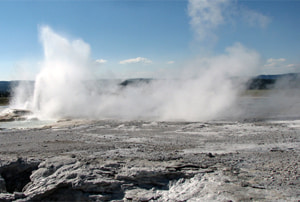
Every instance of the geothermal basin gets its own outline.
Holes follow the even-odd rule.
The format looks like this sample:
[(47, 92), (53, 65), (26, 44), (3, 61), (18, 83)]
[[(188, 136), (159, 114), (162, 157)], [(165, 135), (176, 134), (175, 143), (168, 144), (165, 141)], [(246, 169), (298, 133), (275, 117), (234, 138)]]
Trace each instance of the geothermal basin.
[(177, 121), (153, 121), (104, 119), (100, 120), (78, 119), (66, 119), (30, 128), (2, 128), (0, 132), (0, 200), (5, 201), (152, 201), (300, 201), (300, 180), (299, 175), (300, 149), (300, 121), (293, 119), (276, 119), (271, 120), (251, 119), (226, 121), (222, 120), (199, 122)]

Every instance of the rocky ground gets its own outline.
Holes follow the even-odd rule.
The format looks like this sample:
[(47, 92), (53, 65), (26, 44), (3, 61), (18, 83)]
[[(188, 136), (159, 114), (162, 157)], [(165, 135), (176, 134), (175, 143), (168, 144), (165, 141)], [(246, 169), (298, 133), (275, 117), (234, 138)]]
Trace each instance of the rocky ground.
[(0, 201), (131, 201), (300, 201), (300, 195), (300, 122), (294, 121), (259, 121), (227, 122), (222, 121), (214, 122), (156, 122), (103, 120), (99, 121), (77, 120), (64, 120), (51, 125), (40, 128), (28, 129), (1, 129), (0, 134)]

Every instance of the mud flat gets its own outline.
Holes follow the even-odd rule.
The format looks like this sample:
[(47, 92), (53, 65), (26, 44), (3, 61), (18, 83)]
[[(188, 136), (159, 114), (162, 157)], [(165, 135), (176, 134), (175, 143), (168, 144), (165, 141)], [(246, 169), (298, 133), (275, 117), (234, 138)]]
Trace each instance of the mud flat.
[(0, 134), (0, 201), (141, 201), (300, 201), (300, 171), (299, 167), (300, 157), (300, 121), (294, 121), (219, 122), (156, 122), (134, 121), (101, 120), (96, 121), (84, 120), (66, 120), (40, 128), (28, 129), (1, 129)]

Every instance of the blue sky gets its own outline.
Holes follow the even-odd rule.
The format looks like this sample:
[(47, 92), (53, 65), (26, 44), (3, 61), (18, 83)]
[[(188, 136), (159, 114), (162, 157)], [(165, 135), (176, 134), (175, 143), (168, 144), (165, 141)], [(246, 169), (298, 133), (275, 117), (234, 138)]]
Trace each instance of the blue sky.
[[(70, 39), (80, 38), (90, 45), (93, 59), (99, 61), (99, 66), (103, 71), (98, 74), (104, 74), (111, 72), (124, 72), (137, 71), (146, 72), (145, 74), (138, 74), (135, 76), (147, 76), (147, 72), (155, 72), (161, 69), (172, 69), (181, 67), (192, 58), (201, 56), (222, 54), (226, 48), (238, 42), (250, 49), (257, 51), (264, 62), (260, 73), (268, 73), (272, 74), (292, 72), (300, 72), (300, 0), (220, 0), (109, 0), (90, 0), (86, 1), (74, 0), (48, 0), (44, 1), (30, 0), (0, 0), (0, 80), (27, 79), (33, 79), (39, 70), (38, 63), (43, 60), (43, 48), (39, 40), (39, 27), (46, 25), (51, 27), (54, 31)], [(211, 12), (206, 12), (208, 7)]]

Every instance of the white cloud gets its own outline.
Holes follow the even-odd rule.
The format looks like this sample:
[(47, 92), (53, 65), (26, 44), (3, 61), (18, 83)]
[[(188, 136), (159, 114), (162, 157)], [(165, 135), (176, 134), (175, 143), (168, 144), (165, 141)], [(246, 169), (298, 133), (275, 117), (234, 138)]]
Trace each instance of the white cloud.
[(294, 64), (288, 64), (286, 67), (289, 68), (297, 66)]
[(95, 62), (99, 64), (102, 64), (107, 63), (107, 60), (101, 59), (97, 59)]
[(273, 59), (275, 58), (270, 58), (270, 60), (269, 58), (264, 66), (267, 67), (276, 67), (282, 65), (282, 63), (286, 61), (286, 60), (285, 58)]
[(152, 62), (152, 61), (146, 58), (140, 57), (136, 57), (138, 58), (134, 58), (120, 61), (119, 64), (129, 64), (136, 63), (151, 64)]
[(271, 21), (271, 19), (267, 16), (252, 10), (245, 8), (243, 8), (241, 12), (245, 21), (251, 26), (259, 26), (263, 28), (267, 26)]
[(287, 63), (287, 61), (285, 58), (281, 58), (275, 59), (276, 58), (271, 58), (267, 60), (264, 66), (264, 73), (273, 74), (293, 73), (300, 71), (300, 65), (298, 64)]
[(174, 64), (176, 62), (172, 61), (168, 61), (167, 64)]
[(300, 65), (298, 64), (286, 64), (288, 65), (284, 65), (282, 69), (283, 69), (287, 72), (296, 73), (294, 72), (299, 72), (300, 70)]

